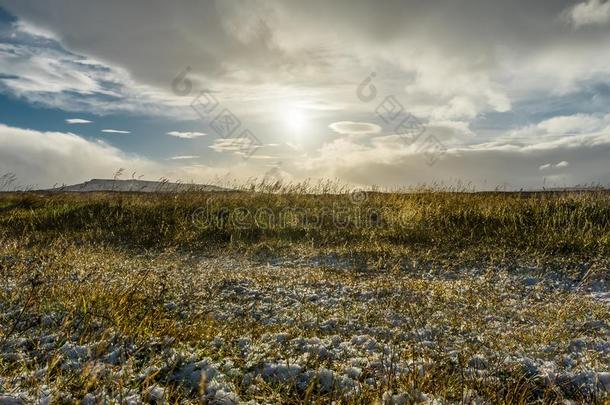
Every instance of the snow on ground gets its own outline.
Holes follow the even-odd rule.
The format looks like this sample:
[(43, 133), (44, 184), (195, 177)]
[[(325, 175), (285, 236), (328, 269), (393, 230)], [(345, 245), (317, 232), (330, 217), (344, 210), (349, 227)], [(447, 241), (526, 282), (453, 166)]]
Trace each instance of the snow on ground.
[[(38, 319), (22, 320), (29, 325), (0, 344), (0, 360), (22, 371), (0, 377), (0, 405), (66, 402), (76, 399), (87, 405), (110, 399), (124, 403), (165, 403), (171, 391), (181, 390), (189, 398), (202, 398), (213, 404), (264, 403), (277, 401), (276, 387), (287, 386), (303, 394), (314, 388), (316, 393), (354, 399), (364, 391), (390, 385), (392, 381), (437, 373), (452, 365), (463, 367), (465, 379), (483, 382), (501, 379), (503, 370), (518, 370), (542, 387), (554, 387), (569, 398), (581, 395), (603, 399), (610, 390), (610, 325), (600, 306), (609, 303), (610, 293), (600, 279), (588, 285), (537, 270), (465, 269), (457, 272), (431, 271), (421, 273), (354, 271), (352, 265), (330, 257), (299, 261), (275, 260), (262, 263), (228, 259), (202, 258), (198, 266), (176, 270), (172, 296), (158, 303), (180, 325), (203, 315), (234, 331), (227, 333), (220, 327), (215, 337), (202, 342), (175, 342), (170, 339), (139, 342), (120, 334), (107, 332), (101, 340), (89, 341), (81, 335), (64, 336), (56, 332), (68, 314), (50, 311)], [(45, 380), (53, 367), (65, 379), (86, 375), (106, 382), (79, 398)], [(384, 404), (445, 403), (444, 397), (413, 388), (402, 392), (386, 390), (379, 400)], [(14, 319), (19, 309), (0, 303), (1, 319)], [(578, 317), (563, 317), (564, 311), (576, 311), (583, 302), (593, 310), (578, 312)], [(476, 403), (477, 395), (465, 391), (463, 401)], [(122, 386), (111, 383), (120, 379)]]

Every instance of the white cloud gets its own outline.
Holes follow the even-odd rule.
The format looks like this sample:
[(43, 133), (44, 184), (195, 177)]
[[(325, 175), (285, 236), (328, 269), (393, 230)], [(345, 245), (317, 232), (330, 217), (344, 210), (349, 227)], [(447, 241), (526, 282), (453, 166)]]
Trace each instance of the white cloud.
[[(557, 23), (557, 17), (566, 7), (565, 0), (552, 0), (535, 3), (518, 0), (509, 9), (488, 1), (454, 1), (442, 7), (434, 2), (391, 2), (380, 5), (372, 0), (287, 2), (272, 0), (264, 2), (244, 2), (238, 1), (189, 3), (177, 10), (172, 5), (159, 3), (150, 8), (145, 1), (133, 1), (120, 7), (112, 3), (81, 4), (66, 0), (59, 0), (53, 5), (33, 0), (10, 1), (0, 0), (1, 4), (31, 27), (44, 26), (45, 30), (25, 29), (30, 35), (60, 38), (61, 44), (73, 54), (103, 61), (109, 70), (101, 73), (85, 70), (73, 80), (81, 94), (95, 94), (109, 82), (117, 85), (113, 93), (130, 93), (121, 103), (113, 102), (112, 107), (136, 110), (134, 95), (145, 94), (144, 99), (175, 106), (188, 104), (193, 97), (177, 97), (171, 93), (171, 81), (189, 65), (194, 67), (188, 76), (195, 89), (211, 87), (221, 100), (237, 104), (234, 112), (272, 114), (279, 99), (290, 93), (291, 102), (298, 100), (300, 105), (327, 105), (359, 112), (372, 110), (355, 97), (355, 86), (374, 69), (378, 72), (375, 83), (381, 95), (383, 89), (405, 97), (405, 105), (415, 115), (438, 121), (471, 121), (487, 112), (506, 112), (514, 108), (515, 103), (550, 92), (578, 91), (588, 79), (602, 80), (609, 74), (610, 48), (605, 34), (579, 35)], [(608, 2), (589, 0), (570, 9), (577, 15), (604, 15)], [(39, 91), (48, 76), (61, 77), (61, 66), (48, 70), (50, 64), (42, 63), (40, 75), (31, 75)], [(188, 109), (157, 108), (164, 114), (192, 118)], [(38, 101), (57, 103), (64, 98), (36, 93)], [(20, 67), (40, 66), (33, 54), (20, 62)], [(142, 28), (142, 35), (131, 35), (134, 24)], [(59, 79), (63, 87), (70, 86), (70, 80)], [(19, 75), (20, 68), (14, 66), (9, 72)], [(89, 15), (100, 15), (106, 18), (92, 19)], [(591, 17), (576, 17), (588, 22)], [(64, 13), (52, 13), (59, 7)], [(107, 21), (115, 21), (111, 30)], [(160, 25), (149, 21), (164, 21)], [(71, 60), (65, 56), (56, 60)]]
[(577, 114), (569, 116), (560, 116), (547, 119), (538, 123), (519, 128), (511, 131), (505, 136), (499, 137), (493, 142), (502, 143), (510, 143), (514, 145), (535, 145), (557, 143), (569, 143), (580, 142), (582, 135), (600, 134), (610, 129), (610, 115), (601, 116), (584, 114)]
[(111, 129), (102, 129), (101, 132), (106, 133), (123, 134), (129, 134), (132, 132), (130, 131), (121, 130)]
[[(450, 147), (443, 159), (429, 167), (420, 147), (409, 147), (399, 135), (377, 135), (365, 145), (358, 142), (358, 138), (342, 137), (324, 145), (314, 154), (291, 160), (278, 157), (283, 162), (282, 171), (293, 179), (318, 178), (336, 178), (351, 184), (375, 184), (388, 187), (412, 184), (457, 180), (468, 182), (479, 188), (494, 188), (499, 185), (507, 184), (513, 188), (541, 188), (544, 177), (550, 187), (549, 181), (557, 181), (559, 185), (565, 184), (604, 183), (610, 176), (607, 160), (610, 149), (610, 134), (601, 133), (575, 135), (567, 138), (542, 140), (537, 144), (511, 143), (509, 138), (502, 142), (476, 144), (469, 147)], [(212, 167), (195, 164), (180, 166), (158, 163), (140, 156), (127, 154), (101, 141), (90, 141), (72, 133), (44, 132), (15, 128), (0, 125), (0, 173), (15, 172), (19, 178), (42, 187), (51, 186), (57, 182), (69, 184), (95, 178), (108, 178), (120, 168), (124, 168), (126, 173), (136, 172), (150, 179), (162, 177), (207, 183), (217, 176), (226, 175), (228, 179), (243, 179), (256, 175), (252, 165), (264, 163), (268, 159), (253, 159), (226, 167)], [(211, 147), (218, 152), (241, 153), (251, 146), (247, 140), (233, 139), (217, 139)], [(178, 162), (197, 158), (187, 155), (170, 158)], [(569, 166), (577, 169), (567, 173), (559, 171)], [(541, 171), (551, 171), (552, 176), (542, 176)], [(539, 166), (539, 162), (555, 162)]]
[(610, 1), (592, 0), (588, 0), (577, 4), (567, 10), (566, 14), (570, 22), (577, 28), (588, 25), (603, 25), (610, 22)]
[[(213, 87), (222, 97), (241, 104), (247, 110), (265, 109), (268, 114), (279, 91), (284, 95), (306, 85), (295, 98), (302, 105), (319, 105), (321, 100), (332, 106), (365, 108), (354, 96), (355, 84), (373, 66), (388, 66), (378, 74), (377, 82), (395, 89), (407, 89), (410, 110), (419, 115), (440, 120), (470, 120), (483, 111), (508, 111), (511, 107), (510, 94), (505, 82), (512, 77), (502, 71), (496, 72), (495, 38), (521, 39), (520, 35), (504, 35), (506, 27), (526, 19), (548, 24), (539, 14), (552, 13), (553, 7), (527, 6), (528, 13), (519, 14), (523, 7), (515, 6), (516, 12), (494, 13), (494, 7), (479, 6), (457, 1), (451, 7), (437, 7), (433, 3), (415, 4), (397, 2), (381, 5), (372, 1), (338, 1), (330, 5), (325, 2), (216, 2), (185, 5), (178, 10), (162, 3), (142, 13), (145, 2), (136, 0), (119, 9), (110, 4), (81, 5), (63, 0), (56, 6), (68, 10), (60, 16), (48, 11), (50, 6), (27, 0), (16, 3), (0, 0), (10, 10), (25, 20), (48, 27), (60, 37), (67, 48), (125, 68), (134, 77), (161, 91), (169, 92), (169, 82), (189, 65), (198, 67), (190, 72), (189, 78), (195, 87)], [(85, 18), (93, 13), (117, 22), (110, 31), (105, 22)], [(144, 27), (145, 36), (129, 35), (133, 24)], [(480, 20), (489, 21), (481, 34)], [(163, 26), (149, 24), (150, 20), (163, 21)], [(72, 20), (86, 20), (88, 24), (72, 24)], [(525, 44), (546, 42), (524, 40)], [(131, 53), (128, 49), (139, 49), (137, 54)]]
[(200, 158), (200, 156), (188, 155), (184, 155), (182, 156), (174, 156), (169, 159), (172, 160), (185, 160), (196, 159)]
[(424, 125), (425, 131), (421, 136), (433, 135), (446, 144), (463, 145), (465, 140), (469, 140), (475, 136), (475, 134), (470, 128), (470, 124), (466, 121), (449, 121), (431, 121)]
[(92, 141), (73, 133), (47, 132), (11, 127), (0, 124), (0, 175), (13, 172), (21, 185), (36, 189), (50, 187), (63, 184), (73, 184), (96, 178), (111, 178), (121, 168), (128, 174), (135, 173), (146, 179), (168, 178), (173, 181), (192, 182), (204, 184), (229, 184), (236, 181), (243, 181), (252, 175), (250, 168), (244, 162), (227, 167), (219, 166), (213, 167), (201, 164), (181, 166), (160, 163), (135, 154), (128, 154), (100, 140)]
[(566, 161), (562, 161), (556, 164), (555, 165), (556, 168), (564, 168), (569, 166), (569, 163)]
[[(607, 29), (570, 29), (556, 20), (563, 11), (576, 28), (608, 22), (608, 1), (581, 0), (567, 10), (565, 0), (534, 1), (516, 0), (508, 8), (485, 0), (456, 0), (440, 6), (434, 2), (375, 2), (371, 0), (218, 2), (188, 3), (179, 8), (161, 2), (152, 7), (138, 0), (119, 6), (113, 2), (82, 3), (66, 0), (52, 2), (0, 0), (1, 4), (21, 19), (16, 40), (0, 45), (0, 90), (24, 99), (74, 111), (87, 110), (102, 114), (119, 110), (192, 118), (191, 97), (177, 96), (171, 92), (171, 81), (189, 64), (194, 69), (188, 74), (195, 90), (209, 87), (222, 106), (235, 112), (249, 126), (263, 128), (271, 142), (280, 139), (297, 150), (283, 168), (306, 177), (315, 173), (328, 177), (389, 184), (464, 175), (494, 183), (510, 179), (530, 185), (541, 175), (540, 164), (555, 175), (561, 162), (568, 162), (573, 180), (608, 174), (599, 157), (608, 144), (607, 85), (610, 80), (610, 43)], [(426, 121), (426, 134), (436, 135), (449, 149), (446, 159), (429, 169), (422, 161), (420, 153), (395, 134), (384, 134), (367, 121), (374, 120), (376, 106), (385, 96), (395, 94), (408, 111)], [(287, 105), (308, 106), (309, 135), (306, 139), (282, 138), (282, 125), (273, 126)], [(356, 86), (374, 70), (377, 74), (371, 84), (379, 92), (376, 100), (366, 103), (356, 97)], [(216, 152), (243, 153), (245, 140), (215, 140), (210, 148)], [(371, 134), (361, 138), (350, 136), (322, 145), (324, 128), (332, 122), (330, 129), (344, 135)], [(565, 114), (510, 131), (517, 122), (530, 122), (560, 108)], [(194, 138), (203, 133), (171, 131), (168, 136)], [(132, 36), (134, 24), (142, 29)]]
[(335, 122), (329, 125), (330, 129), (339, 134), (348, 135), (359, 135), (381, 133), (381, 127), (372, 123), (362, 122), (342, 121), (339, 122)]
[(71, 124), (85, 124), (92, 123), (92, 121), (83, 119), (76, 118), (72, 118), (70, 119), (65, 119), (66, 123)]
[(539, 169), (540, 171), (547, 170), (553, 168), (564, 168), (569, 166), (569, 162), (565, 161), (561, 161), (555, 164), (548, 163), (540, 166)]
[(101, 114), (117, 112), (137, 112), (157, 115), (192, 118), (192, 111), (187, 108), (187, 100), (149, 85), (135, 82), (125, 69), (103, 63), (86, 56), (66, 50), (59, 41), (59, 36), (28, 21), (18, 20), (17, 22), (1, 27), (11, 33), (9, 41), (0, 42), (0, 70), (3, 74), (0, 78), (0, 91), (7, 92), (30, 102), (68, 111), (83, 111)]
[(405, 87), (406, 94), (410, 99), (408, 104), (412, 106), (414, 100), (429, 100), (419, 106), (415, 105), (418, 115), (423, 115), (435, 120), (470, 120), (474, 118), (482, 111), (490, 111), (505, 112), (511, 110), (512, 105), (507, 90), (499, 83), (494, 82), (490, 77), (491, 71), (481, 71), (471, 68), (468, 63), (446, 63), (444, 56), (434, 54), (423, 56), (415, 62), (413, 67), (417, 72), (417, 79)]
[(253, 140), (248, 138), (243, 137), (241, 138), (220, 138), (215, 140), (212, 145), (209, 146), (209, 148), (217, 152), (231, 152), (237, 154), (249, 154), (254, 151), (264, 146), (257, 143)]
[(129, 155), (101, 141), (89, 141), (73, 133), (51, 132), (41, 132), (33, 130), (16, 128), (0, 124), (0, 173), (12, 172), (16, 174), (18, 178), (38, 187), (49, 187), (56, 183), (75, 183), (93, 178), (110, 178), (118, 169), (123, 168), (130, 173), (136, 171), (150, 176), (154, 176), (163, 172), (159, 165), (149, 160), (136, 155)]
[(545, 164), (544, 164), (540, 166), (539, 165), (539, 170), (546, 170), (550, 168), (551, 166), (551, 164), (549, 163)]
[[(370, 139), (370, 144), (363, 144), (353, 137), (344, 137), (325, 144), (314, 154), (301, 161), (295, 162), (296, 170), (304, 176), (338, 178), (353, 184), (366, 185), (374, 184), (389, 187), (397, 187), (407, 184), (446, 184), (469, 183), (480, 189), (493, 189), (498, 186), (516, 189), (523, 187), (533, 189), (545, 186), (555, 186), (595, 183), (606, 184), (610, 178), (610, 168), (607, 164), (610, 147), (610, 132), (601, 131), (556, 137), (529, 138), (525, 141), (509, 136), (489, 142), (481, 142), (467, 146), (457, 144), (449, 145), (443, 157), (432, 165), (427, 164), (426, 153), (434, 151), (425, 147), (423, 143), (409, 145), (398, 135), (381, 135)], [(569, 173), (559, 170), (567, 167), (578, 168)], [(542, 172), (552, 171), (552, 176), (542, 176)], [(540, 165), (540, 161), (553, 162)]]
[(543, 130), (547, 133), (554, 134), (585, 133), (601, 130), (610, 124), (610, 115), (608, 115), (601, 117), (585, 114), (577, 114), (569, 116), (561, 116), (550, 118), (536, 125), (538, 128)]
[(55, 93), (68, 92), (85, 95), (89, 95), (98, 92), (104, 92), (98, 81), (105, 76), (107, 72), (86, 67), (79, 66), (79, 57), (64, 53), (56, 49), (32, 45), (3, 43), (0, 46), (0, 69), (3, 73), (13, 76), (9, 79), (3, 79), (2, 83), (17, 94), (23, 95), (31, 93)]
[(37, 26), (26, 21), (16, 21), (14, 24), (15, 29), (20, 32), (27, 34), (34, 37), (43, 37), (55, 40), (58, 40), (54, 33), (41, 27)]
[(179, 138), (188, 139), (192, 139), (205, 136), (207, 135), (206, 133), (198, 132), (185, 132), (175, 131), (171, 131), (167, 133), (167, 135)]

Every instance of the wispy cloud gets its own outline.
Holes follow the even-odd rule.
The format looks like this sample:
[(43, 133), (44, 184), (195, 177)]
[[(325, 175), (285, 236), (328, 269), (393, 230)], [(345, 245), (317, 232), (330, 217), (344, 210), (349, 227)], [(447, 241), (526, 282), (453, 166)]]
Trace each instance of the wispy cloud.
[(100, 131), (106, 133), (124, 134), (129, 134), (132, 132), (130, 131), (121, 130), (111, 129), (104, 129)]
[(84, 119), (74, 118), (64, 120), (69, 124), (85, 124), (92, 123), (92, 121)]
[(549, 169), (552, 165), (549, 163), (545, 164), (544, 164), (540, 166), (539, 165), (539, 170), (541, 170), (541, 171)]
[(243, 154), (259, 148), (263, 146), (256, 143), (252, 139), (246, 138), (221, 138), (215, 140), (213, 144), (208, 147), (217, 152), (232, 152), (236, 154)]
[(177, 99), (153, 86), (134, 82), (129, 73), (122, 68), (97, 61), (84, 54), (69, 51), (54, 33), (21, 20), (11, 24), (0, 21), (0, 28), (4, 34), (0, 41), (0, 89), (30, 102), (64, 110), (78, 112), (110, 113), (120, 111), (147, 113), (157, 115), (174, 116), (180, 111), (184, 116), (184, 108), (177, 105)]
[(558, 169), (560, 168), (564, 168), (569, 166), (569, 162), (565, 161), (560, 161), (559, 163), (553, 164), (549, 163), (539, 166), (539, 170), (541, 170), (541, 171), (550, 169), (554, 168)]
[(196, 159), (200, 158), (200, 156), (190, 155), (186, 155), (182, 156), (174, 156), (168, 159), (173, 160), (183, 160)]
[(175, 131), (171, 131), (166, 134), (173, 137), (175, 137), (185, 139), (192, 139), (205, 136), (207, 135), (206, 133), (198, 132), (187, 132)]
[(558, 163), (554, 166), (557, 168), (564, 168), (569, 166), (569, 163), (566, 161), (562, 161)]

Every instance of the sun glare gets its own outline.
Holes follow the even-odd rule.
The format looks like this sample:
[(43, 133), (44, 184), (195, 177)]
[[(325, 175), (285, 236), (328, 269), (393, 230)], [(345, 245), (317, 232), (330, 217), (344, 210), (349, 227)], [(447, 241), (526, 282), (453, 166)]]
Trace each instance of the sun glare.
[(295, 108), (290, 108), (285, 110), (283, 114), (283, 118), (286, 124), (289, 129), (296, 132), (300, 131), (304, 129), (307, 123), (307, 119), (304, 113), (301, 109)]

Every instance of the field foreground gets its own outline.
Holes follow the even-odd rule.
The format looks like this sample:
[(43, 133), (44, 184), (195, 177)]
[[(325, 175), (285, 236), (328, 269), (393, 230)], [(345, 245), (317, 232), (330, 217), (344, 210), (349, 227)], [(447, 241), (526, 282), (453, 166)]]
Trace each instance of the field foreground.
[[(426, 193), (415, 195), (320, 195), (254, 193), (186, 194), (172, 195), (61, 195), (9, 194), (0, 199), (0, 404), (39, 403), (304, 403), (559, 403), (607, 403), (610, 389), (610, 279), (608, 269), (610, 200), (605, 194), (501, 195)], [(282, 216), (278, 215), (288, 206), (303, 208)]]

